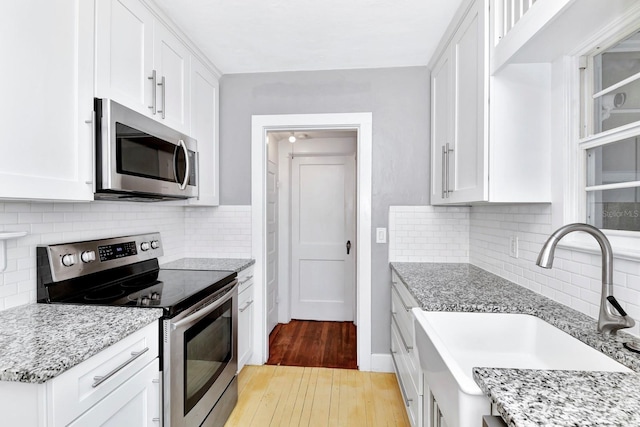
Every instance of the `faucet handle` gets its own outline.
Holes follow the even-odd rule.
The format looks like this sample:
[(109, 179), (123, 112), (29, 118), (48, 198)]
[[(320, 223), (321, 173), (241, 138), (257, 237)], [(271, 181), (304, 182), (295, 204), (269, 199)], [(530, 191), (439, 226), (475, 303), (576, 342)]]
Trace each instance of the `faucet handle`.
[(611, 296), (607, 296), (607, 299), (612, 306), (618, 311), (621, 316), (627, 316), (627, 314), (621, 306), (613, 295), (609, 295)]

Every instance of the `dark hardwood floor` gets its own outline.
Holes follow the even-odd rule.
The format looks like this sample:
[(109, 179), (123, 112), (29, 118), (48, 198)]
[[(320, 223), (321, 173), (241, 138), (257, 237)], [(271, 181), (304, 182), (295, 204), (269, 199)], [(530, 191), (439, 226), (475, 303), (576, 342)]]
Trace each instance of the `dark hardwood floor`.
[(357, 369), (357, 351), (356, 326), (351, 322), (334, 322), (293, 320), (288, 324), (278, 324), (271, 333), (269, 338), (270, 354), (267, 364), (273, 365), (336, 368), (351, 369)]

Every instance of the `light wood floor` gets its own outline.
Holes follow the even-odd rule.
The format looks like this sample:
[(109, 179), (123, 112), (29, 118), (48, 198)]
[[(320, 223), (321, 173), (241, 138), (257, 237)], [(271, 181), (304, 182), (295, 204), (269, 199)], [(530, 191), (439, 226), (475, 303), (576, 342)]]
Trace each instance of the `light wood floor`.
[(224, 427), (248, 427), (321, 426), (325, 427), (394, 426), (405, 427), (410, 426), (402, 399), (394, 374), (364, 372), (353, 370), (280, 366), (256, 366), (246, 365), (239, 375), (239, 401)]

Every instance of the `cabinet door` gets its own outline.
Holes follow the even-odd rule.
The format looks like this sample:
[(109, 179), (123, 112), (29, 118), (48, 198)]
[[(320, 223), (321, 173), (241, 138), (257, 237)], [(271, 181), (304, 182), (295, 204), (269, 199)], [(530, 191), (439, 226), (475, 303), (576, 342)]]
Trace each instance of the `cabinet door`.
[(2, 151), (0, 155), (0, 198), (64, 200), (93, 200), (92, 126), (93, 98), (93, 55), (94, 9), (93, 2), (80, 0), (61, 0), (53, 2), (25, 0), (16, 2), (4, 2), (0, 8), (0, 54), (4, 61), (0, 71), (0, 126), (2, 132)]
[(191, 70), (191, 136), (197, 139), (199, 172), (199, 198), (189, 199), (189, 203), (193, 205), (215, 206), (219, 205), (219, 164), (218, 125), (218, 82), (215, 76), (200, 62), (192, 57)]
[(478, 0), (471, 7), (455, 34), (450, 46), (453, 63), (453, 102), (454, 110), (453, 139), (454, 151), (449, 156), (449, 187), (452, 191), (449, 195), (449, 202), (456, 203), (488, 200), (488, 139), (485, 134), (485, 113), (489, 113), (485, 107), (485, 91), (487, 87), (485, 83), (485, 33), (483, 1)]
[(92, 427), (97, 426), (108, 427), (137, 426), (158, 427), (160, 420), (160, 397), (158, 361), (156, 359), (136, 374), (69, 425), (71, 427)]
[(137, 0), (98, 0), (96, 21), (97, 63), (96, 96), (100, 98), (110, 98), (145, 115), (153, 115), (153, 96), (154, 84), (152, 80), (153, 62), (153, 32), (154, 18), (150, 11), (141, 3)]
[(252, 354), (253, 330), (253, 286), (249, 286), (239, 294), (238, 301), (239, 312), (238, 319), (238, 372), (240, 372), (242, 368), (248, 361)]
[(431, 187), (431, 204), (447, 203), (447, 185), (445, 173), (447, 166), (447, 158), (444, 150), (448, 142), (453, 147), (452, 126), (453, 96), (451, 82), (451, 69), (450, 50), (447, 49), (435, 66), (431, 74), (431, 152), (432, 164)]
[(189, 122), (189, 81), (190, 55), (185, 45), (161, 23), (156, 21), (154, 29), (154, 66), (157, 71), (157, 82), (156, 93), (158, 104), (158, 113), (165, 125), (190, 135)]

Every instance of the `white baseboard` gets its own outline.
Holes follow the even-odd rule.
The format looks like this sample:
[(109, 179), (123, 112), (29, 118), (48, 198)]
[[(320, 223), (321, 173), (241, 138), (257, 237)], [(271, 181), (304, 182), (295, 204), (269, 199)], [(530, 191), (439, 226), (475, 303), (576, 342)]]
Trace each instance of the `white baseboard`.
[(394, 372), (393, 363), (392, 359), (390, 354), (386, 353), (387, 354), (371, 354), (371, 372), (383, 372), (392, 373)]

